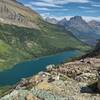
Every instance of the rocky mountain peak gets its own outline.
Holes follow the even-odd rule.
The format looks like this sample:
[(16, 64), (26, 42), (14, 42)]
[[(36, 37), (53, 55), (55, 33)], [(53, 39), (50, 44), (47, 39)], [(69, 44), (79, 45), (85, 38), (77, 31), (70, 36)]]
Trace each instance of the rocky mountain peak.
[(75, 16), (70, 19), (78, 19), (82, 20), (82, 17), (80, 16)]
[(70, 18), (70, 20), (74, 19), (75, 20), (83, 20), (81, 16), (73, 16), (75, 17)]
[(67, 21), (67, 19), (65, 18), (63, 18), (62, 21)]
[(62, 20), (58, 22), (59, 25), (66, 26), (68, 25), (68, 22), (66, 18), (63, 18)]
[(71, 18), (70, 17), (69, 23), (72, 24), (72, 23), (75, 24), (80, 24), (83, 23), (81, 24), (85, 23), (86, 25), (86, 23), (81, 16), (76, 16)]
[(69, 27), (73, 27), (81, 32), (86, 32), (87, 33), (91, 32), (91, 28), (85, 20), (80, 16), (77, 16), (70, 18), (69, 23)]

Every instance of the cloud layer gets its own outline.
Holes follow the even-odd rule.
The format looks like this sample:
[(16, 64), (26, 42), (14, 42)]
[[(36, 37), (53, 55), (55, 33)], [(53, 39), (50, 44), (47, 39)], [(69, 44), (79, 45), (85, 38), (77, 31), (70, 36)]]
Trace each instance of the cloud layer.
[(83, 18), (89, 19), (87, 20), (92, 19), (94, 19), (99, 20), (100, 12), (100, 1), (98, 0), (30, 0), (26, 2), (25, 1), (27, 0), (22, 0), (22, 3), (23, 1), (25, 5), (33, 9), (34, 10), (35, 10), (39, 13), (44, 17), (46, 17), (50, 16), (48, 17), (52, 16), (50, 17), (54, 16), (58, 18), (73, 16), (86, 16)]

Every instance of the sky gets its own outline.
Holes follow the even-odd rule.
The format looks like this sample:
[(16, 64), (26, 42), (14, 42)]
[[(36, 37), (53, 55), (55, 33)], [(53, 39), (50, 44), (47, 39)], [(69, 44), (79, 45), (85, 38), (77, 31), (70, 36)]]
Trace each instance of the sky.
[(51, 17), (55, 18), (59, 20), (63, 18), (67, 18), (68, 19), (73, 16), (82, 16), (85, 20), (89, 21), (92, 20), (96, 20), (100, 21), (100, 0), (17, 0), (22, 3), (26, 6), (27, 6), (31, 8), (37, 12), (42, 16), (45, 18), (46, 17)]

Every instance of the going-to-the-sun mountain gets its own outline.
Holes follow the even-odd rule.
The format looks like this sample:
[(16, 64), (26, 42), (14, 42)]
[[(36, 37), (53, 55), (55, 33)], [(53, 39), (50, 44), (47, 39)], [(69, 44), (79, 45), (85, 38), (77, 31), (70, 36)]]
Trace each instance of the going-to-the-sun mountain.
[(68, 31), (64, 28), (60, 26), (55, 25), (45, 22), (40, 15), (28, 8), (17, 2), (13, 2), (12, 0), (1, 0), (0, 3), (0, 70), (6, 69), (13, 65), (19, 62), (23, 61), (44, 55), (48, 55), (67, 50), (76, 49), (84, 50), (88, 50), (89, 48), (89, 47), (77, 39), (72, 33)]

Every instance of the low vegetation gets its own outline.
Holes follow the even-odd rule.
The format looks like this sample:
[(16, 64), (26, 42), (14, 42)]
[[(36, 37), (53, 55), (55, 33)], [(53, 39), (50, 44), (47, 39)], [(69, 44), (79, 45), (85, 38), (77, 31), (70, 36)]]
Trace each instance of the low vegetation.
[(76, 49), (85, 50), (85, 51), (89, 49), (90, 48), (86, 45), (82, 43), (78, 40), (69, 32), (64, 29), (64, 28), (47, 23), (43, 21), (40, 21), (39, 24), (40, 29), (39, 30), (22, 27), (14, 26), (15, 25), (0, 24), (0, 70), (3, 70), (8, 68), (19, 62), (38, 57), (52, 54), (65, 51), (65, 50), (69, 50)]

